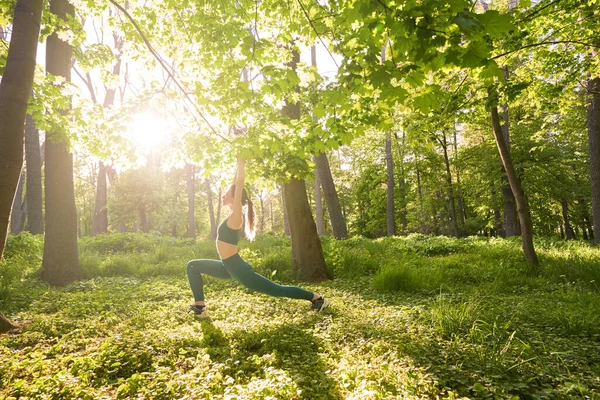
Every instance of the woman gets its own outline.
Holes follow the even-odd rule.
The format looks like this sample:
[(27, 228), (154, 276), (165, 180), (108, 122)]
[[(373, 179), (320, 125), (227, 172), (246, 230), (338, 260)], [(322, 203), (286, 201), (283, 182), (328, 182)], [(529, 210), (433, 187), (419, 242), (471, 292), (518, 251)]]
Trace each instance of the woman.
[[(239, 256), (237, 244), (241, 238), (243, 227), (248, 239), (252, 240), (254, 236), (254, 215), (253, 204), (248, 198), (244, 188), (245, 172), (244, 160), (238, 159), (237, 172), (234, 182), (222, 197), (223, 205), (230, 208), (230, 215), (218, 226), (216, 245), (221, 260), (215, 260), (201, 259), (188, 262), (186, 269), (195, 302), (188, 309), (201, 318), (206, 317), (206, 303), (204, 298), (202, 274), (224, 279), (235, 279), (251, 290), (274, 296), (308, 300), (312, 302), (312, 310), (321, 311), (329, 305), (328, 301), (322, 296), (295, 286), (285, 286), (279, 285), (256, 273), (249, 264)], [(242, 209), (247, 205), (247, 213)]]

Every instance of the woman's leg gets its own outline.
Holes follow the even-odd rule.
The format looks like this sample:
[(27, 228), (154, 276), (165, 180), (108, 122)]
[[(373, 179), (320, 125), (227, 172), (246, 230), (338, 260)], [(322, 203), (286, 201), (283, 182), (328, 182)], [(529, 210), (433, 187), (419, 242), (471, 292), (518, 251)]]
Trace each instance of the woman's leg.
[(251, 290), (266, 294), (273, 296), (307, 300), (312, 301), (315, 297), (314, 293), (295, 286), (286, 286), (275, 283), (255, 272), (248, 263), (236, 254), (236, 255), (226, 259), (224, 264), (230, 276)]
[(222, 279), (231, 279), (231, 277), (225, 268), (221, 260), (201, 259), (189, 261), (186, 266), (186, 270), (191, 289), (196, 303), (204, 303), (203, 281), (202, 274), (204, 274)]

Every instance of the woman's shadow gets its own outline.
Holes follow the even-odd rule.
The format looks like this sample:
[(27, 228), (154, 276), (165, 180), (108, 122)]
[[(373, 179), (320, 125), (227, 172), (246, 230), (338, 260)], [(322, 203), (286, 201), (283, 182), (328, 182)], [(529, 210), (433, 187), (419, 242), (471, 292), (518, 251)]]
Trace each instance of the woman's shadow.
[(287, 372), (288, 376), (295, 382), (301, 392), (300, 397), (310, 399), (343, 399), (334, 379), (328, 373), (329, 369), (319, 353), (324, 352), (319, 340), (306, 330), (306, 323), (279, 325), (275, 327), (253, 331), (239, 329), (227, 336), (208, 318), (200, 321), (203, 334), (202, 345), (213, 360), (228, 364), (231, 369), (229, 373), (243, 384), (247, 383), (252, 376), (264, 377), (265, 372), (261, 366), (247, 361), (255, 356), (262, 357), (268, 355), (270, 365)]

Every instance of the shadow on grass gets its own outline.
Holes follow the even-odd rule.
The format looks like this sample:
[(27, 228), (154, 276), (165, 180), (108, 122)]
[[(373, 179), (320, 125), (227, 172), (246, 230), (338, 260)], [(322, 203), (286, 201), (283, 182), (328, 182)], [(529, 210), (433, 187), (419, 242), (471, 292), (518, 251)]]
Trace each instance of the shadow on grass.
[(312, 399), (343, 399), (335, 381), (327, 374), (328, 368), (319, 353), (325, 351), (320, 346), (318, 339), (305, 330), (305, 324), (287, 324), (255, 331), (237, 330), (227, 336), (209, 319), (200, 320), (203, 336), (202, 345), (213, 360), (229, 365), (228, 373), (240, 383), (245, 384), (254, 376), (264, 377), (265, 372), (263, 366), (249, 361), (256, 357), (269, 356), (268, 366), (286, 371), (290, 379), (294, 381), (301, 393), (301, 398)]

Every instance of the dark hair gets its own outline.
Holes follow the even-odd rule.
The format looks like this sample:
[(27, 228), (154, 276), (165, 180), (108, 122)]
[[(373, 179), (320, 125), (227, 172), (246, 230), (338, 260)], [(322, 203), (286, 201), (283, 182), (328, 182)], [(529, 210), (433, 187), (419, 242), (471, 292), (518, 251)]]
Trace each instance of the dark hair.
[[(247, 192), (245, 188), (243, 188), (242, 193), (242, 207), (246, 206), (246, 212), (243, 212), (244, 216), (244, 225), (245, 235), (248, 240), (252, 241), (255, 236), (255, 213), (253, 203), (248, 197)], [(233, 196), (235, 192), (236, 185), (232, 184), (228, 190)]]

